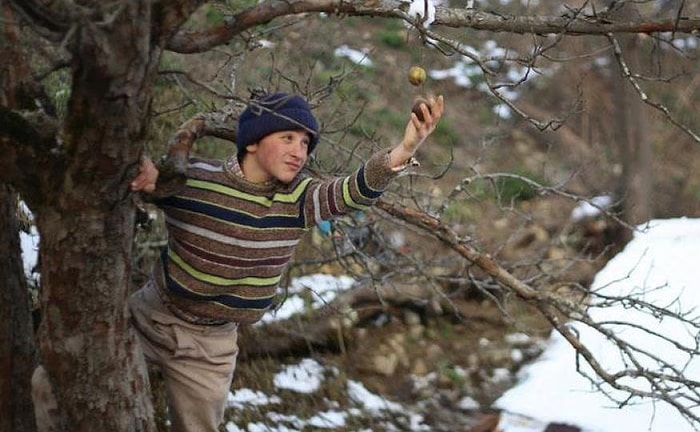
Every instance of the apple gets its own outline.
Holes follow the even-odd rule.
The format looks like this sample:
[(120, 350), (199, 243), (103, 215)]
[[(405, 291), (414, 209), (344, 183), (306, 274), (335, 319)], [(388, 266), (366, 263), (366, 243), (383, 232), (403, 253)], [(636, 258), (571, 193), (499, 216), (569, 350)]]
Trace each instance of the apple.
[(411, 84), (415, 86), (419, 86), (425, 82), (427, 78), (427, 73), (422, 67), (418, 66), (412, 66), (408, 72), (408, 79)]
[(428, 112), (431, 112), (430, 107), (428, 100), (422, 97), (416, 97), (412, 108), (412, 112), (415, 113), (418, 118), (421, 122), (425, 120), (424, 119), (423, 113), (421, 107), (422, 104), (425, 104), (428, 109)]

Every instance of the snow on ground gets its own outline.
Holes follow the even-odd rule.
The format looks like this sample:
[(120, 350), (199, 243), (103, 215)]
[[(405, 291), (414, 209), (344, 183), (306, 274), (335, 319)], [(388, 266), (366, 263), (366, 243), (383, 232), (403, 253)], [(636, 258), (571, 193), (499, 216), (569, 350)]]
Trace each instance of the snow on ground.
[[(642, 400), (619, 409), (604, 396), (593, 389), (589, 381), (577, 373), (574, 351), (562, 337), (555, 333), (541, 357), (522, 371), (520, 383), (496, 401), (495, 406), (505, 411), (500, 426), (503, 432), (541, 432), (549, 422), (574, 424), (589, 432), (619, 432), (621, 424), (628, 431), (687, 432), (695, 430), (674, 408), (665, 403)], [(700, 272), (695, 268), (700, 252), (700, 219), (653, 220), (641, 227), (640, 231), (621, 253), (614, 257), (596, 277), (591, 289), (606, 295), (633, 295), (672, 310), (679, 308), (687, 310), (700, 306)], [(654, 328), (678, 342), (693, 346), (698, 337), (697, 331), (666, 320), (652, 319), (620, 305), (597, 307), (594, 303), (589, 312), (598, 322), (610, 317)], [(352, 286), (352, 279), (320, 275), (313, 275), (295, 280), (290, 291), (289, 303), (268, 319), (276, 319), (293, 315), (295, 307), (305, 305), (293, 299), (306, 289), (313, 289), (315, 308), (332, 299), (337, 292)], [(313, 360), (305, 359), (298, 364), (282, 366), (274, 381), (278, 388), (307, 393), (320, 386), (327, 369)], [(358, 403), (365, 413), (400, 412), (406, 409), (370, 392), (359, 383), (348, 382), (347, 389), (351, 399)], [(601, 336), (582, 326), (577, 326), (581, 337), (606, 366), (620, 367), (615, 348)], [(342, 427), (348, 416), (358, 414), (352, 410), (345, 413), (329, 411), (310, 419), (295, 419), (295, 425), (330, 429)], [(660, 353), (668, 360), (685, 366), (687, 377), (700, 377), (700, 361), (666, 346)], [(649, 335), (627, 329), (624, 337), (643, 347), (647, 345), (659, 352), (658, 340), (643, 340)], [(420, 415), (408, 413), (413, 430), (427, 430)], [(250, 398), (250, 391), (237, 390), (232, 399)], [(247, 429), (237, 429), (231, 422), (229, 432), (243, 431), (254, 432), (256, 427), (250, 424)], [(257, 400), (275, 400), (270, 396), (258, 395)], [(596, 211), (581, 209), (591, 216)], [(595, 202), (604, 207), (607, 202)]]
[(608, 209), (613, 204), (611, 195), (601, 195), (593, 198), (589, 201), (583, 203), (574, 209), (571, 214), (571, 219), (574, 221), (579, 221), (588, 217), (593, 217), (600, 213), (601, 208), (602, 210)]
[[(521, 374), (521, 382), (496, 401), (495, 405), (504, 410), (531, 418), (534, 422), (563, 422), (576, 425), (589, 432), (647, 431), (664, 432), (688, 432), (697, 430), (667, 403), (635, 399), (621, 409), (594, 389), (590, 381), (577, 373), (574, 349), (557, 333), (553, 333), (548, 347), (537, 361), (524, 369)], [(591, 289), (600, 294), (621, 296), (630, 295), (676, 312), (687, 311), (700, 307), (700, 273), (697, 262), (700, 255), (700, 220), (684, 219), (654, 220), (643, 226), (633, 240), (597, 274)], [(672, 343), (681, 343), (695, 348), (700, 340), (698, 312), (690, 312), (696, 326), (683, 325), (672, 319), (648, 315), (618, 303), (607, 307), (598, 307), (594, 304), (589, 313), (597, 321), (613, 320), (634, 323), (670, 338), (672, 344), (642, 331), (618, 325), (608, 326), (626, 339), (684, 369), (686, 377), (697, 380), (700, 376), (700, 358), (676, 349)], [(609, 371), (624, 368), (619, 352), (605, 337), (576, 322), (573, 326), (579, 333), (580, 337)], [(501, 425), (503, 432), (523, 432), (541, 430), (534, 426), (530, 429), (506, 424), (508, 417)], [(656, 367), (649, 358), (641, 358), (642, 365), (649, 368)], [(605, 388), (618, 398), (625, 396), (607, 386)], [(629, 379), (626, 383), (644, 387), (638, 380)], [(581, 360), (582, 368), (591, 375), (590, 368)], [(700, 416), (700, 407), (696, 406), (691, 410)]]
[[(20, 231), (20, 241), (24, 271), (29, 283), (34, 282), (32, 285), (36, 285), (39, 275), (35, 272), (35, 268), (38, 262), (39, 236), (36, 226), (33, 224), (29, 227), (29, 232)], [(20, 203), (20, 210), (30, 218), (33, 220), (33, 214), (22, 200)]]
[[(495, 406), (504, 410), (499, 427), (505, 432), (541, 432), (549, 422), (575, 424), (587, 432), (619, 432), (622, 424), (625, 431), (690, 432), (695, 430), (674, 408), (665, 403), (642, 400), (619, 409), (593, 387), (589, 381), (577, 373), (574, 350), (561, 336), (554, 333), (541, 357), (522, 371), (521, 382), (496, 401)], [(621, 253), (614, 257), (596, 277), (591, 289), (606, 295), (634, 295), (672, 310), (679, 308), (687, 310), (700, 306), (700, 272), (695, 268), (700, 252), (700, 219), (653, 220), (641, 227), (640, 231)], [(349, 381), (346, 386), (349, 396), (359, 407), (345, 412), (330, 410), (307, 419), (286, 419), (286, 424), (294, 424), (298, 429), (287, 428), (271, 429), (269, 425), (248, 425), (246, 429), (240, 429), (231, 422), (228, 426), (228, 432), (267, 430), (284, 432), (311, 427), (322, 429), (342, 428), (348, 418), (359, 413), (358, 409), (374, 415), (402, 412), (410, 418), (411, 430), (429, 430), (420, 415), (408, 412), (400, 405), (373, 394), (360, 383)], [(692, 346), (700, 335), (695, 330), (680, 326), (668, 320), (652, 319), (620, 305), (599, 307), (594, 304), (589, 312), (598, 322), (609, 317), (652, 327), (676, 341)], [(311, 275), (295, 281), (290, 290), (290, 303), (269, 320), (293, 315), (295, 306), (304, 306), (303, 302), (294, 301), (295, 296), (304, 290), (313, 288), (317, 306), (331, 300), (338, 291), (352, 286), (352, 279), (320, 275)], [(313, 360), (305, 359), (297, 364), (282, 366), (274, 381), (277, 388), (308, 394), (321, 385), (324, 374), (335, 373)], [(627, 329), (625, 337), (641, 346), (649, 345), (668, 360), (686, 366), (686, 376), (697, 379), (700, 375), (700, 360), (667, 347), (661, 348), (658, 340), (644, 340), (648, 335)], [(620, 367), (616, 349), (601, 336), (580, 325), (575, 325), (589, 348), (609, 367)], [(240, 389), (231, 395), (229, 406), (238, 408), (241, 404), (280, 403), (275, 397)], [(473, 402), (465, 400), (466, 406), (475, 407)], [(594, 211), (585, 209), (590, 216)], [(595, 203), (605, 207), (605, 202)]]
[[(684, 370), (686, 377), (697, 380), (700, 376), (700, 358), (675, 349), (674, 342), (697, 348), (699, 343), (700, 275), (697, 262), (700, 255), (700, 219), (654, 220), (640, 227), (634, 239), (597, 274), (591, 289), (598, 294), (612, 296), (632, 296), (678, 313), (690, 311), (688, 316), (695, 326), (683, 325), (667, 317), (644, 315), (619, 303), (604, 307), (593, 302), (588, 313), (597, 321), (613, 320), (638, 324), (668, 338), (669, 342), (633, 328), (610, 327), (630, 341)], [(589, 380), (577, 373), (574, 349), (557, 333), (553, 333), (546, 349), (536, 361), (522, 370), (519, 383), (495, 402), (495, 407), (505, 410), (499, 426), (503, 432), (541, 432), (549, 422), (574, 424), (587, 432), (649, 431), (654, 432), (689, 432), (697, 430), (669, 404), (650, 400), (634, 400), (620, 409), (593, 387)], [(390, 417), (400, 414), (406, 417), (412, 431), (429, 430), (420, 415), (369, 391), (359, 382), (347, 381), (347, 394), (357, 407), (344, 411), (331, 409), (339, 404), (329, 401), (332, 408), (305, 419), (270, 412), (266, 418), (280, 426), (252, 422), (243, 429), (231, 422), (226, 425), (227, 432), (284, 432), (301, 430), (305, 428), (328, 429), (342, 428), (349, 417), (369, 414)], [(351, 288), (354, 282), (351, 278), (326, 275), (309, 275), (294, 280), (288, 291), (288, 297), (281, 307), (266, 317), (265, 321), (287, 318), (308, 307), (317, 308), (330, 301), (341, 291)], [(337, 375), (338, 371), (324, 366), (312, 359), (303, 359), (298, 364), (282, 365), (274, 378), (275, 388), (300, 393), (312, 393), (321, 386), (325, 377)], [(617, 349), (602, 336), (576, 322), (574, 326), (581, 338), (606, 368), (618, 369), (623, 366)], [(229, 394), (228, 406), (233, 409), (280, 404), (281, 397), (247, 389), (238, 389)], [(39, 237), (35, 231), (29, 234), (22, 233), (21, 239), (25, 270), (29, 273), (36, 263)], [(577, 210), (587, 216), (595, 215), (596, 208), (608, 206), (608, 202), (602, 199), (593, 206)], [(308, 290), (313, 293), (311, 303), (299, 297)], [(477, 405), (466, 397), (462, 405), (472, 408)], [(648, 359), (642, 358), (644, 367), (653, 368), (654, 364)], [(618, 391), (608, 388), (613, 395), (620, 397)], [(700, 407), (689, 408), (700, 415)], [(630, 379), (627, 384), (640, 384)], [(582, 361), (582, 368), (591, 374)]]
[[(286, 319), (295, 314), (305, 312), (307, 307), (313, 309), (317, 309), (329, 303), (336, 297), (338, 293), (349, 289), (354, 285), (355, 280), (348, 276), (335, 276), (323, 274), (313, 274), (293, 279), (287, 291), (286, 296), (280, 306), (264, 316), (260, 323), (266, 323), (278, 320)], [(312, 299), (309, 305), (302, 295), (309, 290), (312, 294)]]
[[(287, 432), (304, 430), (304, 428), (325, 429), (344, 428), (348, 419), (352, 416), (364, 417), (370, 415), (376, 418), (404, 416), (412, 431), (430, 431), (429, 427), (423, 423), (423, 417), (417, 413), (412, 413), (400, 404), (393, 402), (371, 392), (361, 383), (350, 380), (346, 383), (348, 397), (356, 407), (348, 410), (331, 409), (316, 413), (308, 418), (268, 412), (267, 417), (275, 426), (265, 423), (248, 424), (244, 429), (230, 421), (226, 426), (227, 432), (254, 432), (258, 431)], [(312, 394), (320, 388), (327, 374), (337, 375), (337, 370), (324, 366), (312, 359), (306, 358), (295, 364), (281, 365), (279, 372), (274, 376), (273, 381), (276, 389), (287, 390), (302, 394)], [(259, 391), (253, 391), (245, 388), (230, 392), (228, 399), (228, 408), (239, 409), (279, 404), (283, 401), (277, 396), (271, 396)], [(339, 406), (338, 401), (325, 401), (333, 408)]]
[(301, 393), (312, 393), (320, 388), (323, 380), (324, 367), (314, 360), (306, 358), (302, 360), (298, 365), (288, 365), (274, 377), (273, 382), (277, 388), (291, 390)]

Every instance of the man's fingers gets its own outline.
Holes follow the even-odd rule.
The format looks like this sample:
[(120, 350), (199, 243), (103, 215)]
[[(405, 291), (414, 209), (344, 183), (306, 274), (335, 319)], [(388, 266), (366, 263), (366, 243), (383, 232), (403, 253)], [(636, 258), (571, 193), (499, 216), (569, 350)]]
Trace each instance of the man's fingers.
[(131, 183), (132, 190), (136, 191), (143, 190), (148, 192), (149, 187), (152, 192), (153, 187), (152, 183), (149, 179), (147, 174), (143, 172), (138, 175), (134, 179)]
[(139, 172), (131, 183), (131, 189), (134, 191), (138, 191), (151, 192), (155, 190), (155, 184), (158, 176), (158, 172), (152, 161), (147, 157), (142, 157), (139, 167)]

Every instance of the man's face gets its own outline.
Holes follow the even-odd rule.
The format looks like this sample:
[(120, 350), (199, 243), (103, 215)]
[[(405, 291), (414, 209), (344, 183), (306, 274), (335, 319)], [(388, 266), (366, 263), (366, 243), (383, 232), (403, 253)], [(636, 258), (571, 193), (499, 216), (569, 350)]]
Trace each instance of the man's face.
[(242, 167), (244, 174), (248, 180), (258, 183), (266, 182), (275, 179), (283, 183), (290, 183), (303, 167), (307, 159), (310, 140), (309, 134), (303, 130), (291, 130), (271, 133), (263, 138), (257, 143), (248, 146), (243, 161)]

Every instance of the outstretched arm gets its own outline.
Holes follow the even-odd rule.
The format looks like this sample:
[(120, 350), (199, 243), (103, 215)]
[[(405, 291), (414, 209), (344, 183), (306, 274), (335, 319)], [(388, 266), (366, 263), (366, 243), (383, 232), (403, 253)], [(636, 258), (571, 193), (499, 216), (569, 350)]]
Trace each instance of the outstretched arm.
[(420, 105), (422, 116), (422, 120), (417, 116), (415, 112), (411, 113), (410, 119), (405, 129), (403, 140), (395, 147), (390, 152), (390, 164), (392, 168), (402, 167), (410, 159), (427, 138), (435, 129), (444, 111), (444, 101), (443, 96), (433, 97), (431, 96), (426, 103)]

